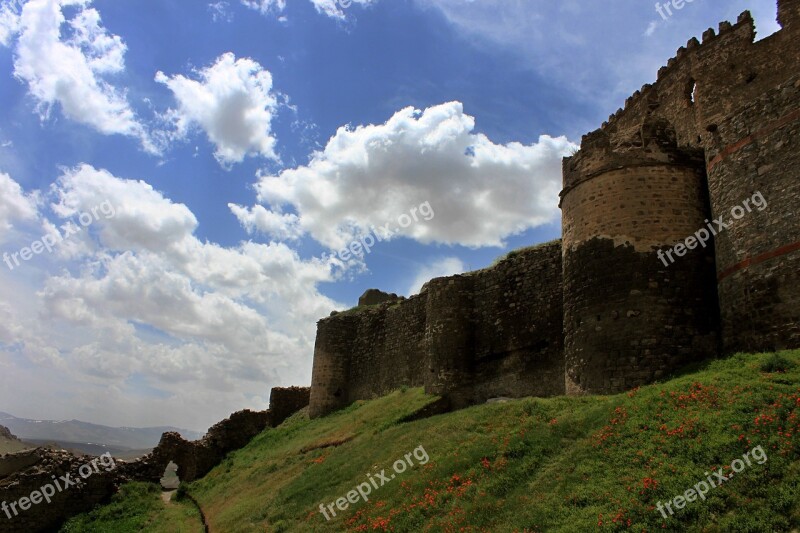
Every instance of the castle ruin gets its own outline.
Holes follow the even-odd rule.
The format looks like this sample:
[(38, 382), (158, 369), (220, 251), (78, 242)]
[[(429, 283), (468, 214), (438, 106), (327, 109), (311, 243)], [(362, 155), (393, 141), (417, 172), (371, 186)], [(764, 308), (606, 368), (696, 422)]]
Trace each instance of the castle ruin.
[[(704, 33), (702, 43), (693, 37), (658, 73), (657, 81), (635, 92), (601, 128), (583, 137), (580, 152), (565, 160), (561, 198), (563, 237), (558, 241), (514, 252), (490, 269), (430, 281), (420, 294), (405, 300), (394, 299), (331, 316), (318, 323), (309, 411), (316, 417), (403, 386), (420, 386), (460, 407), (498, 396), (512, 397), (618, 393), (663, 378), (690, 362), (737, 351), (766, 351), (800, 347), (800, 223), (797, 212), (800, 194), (800, 0), (778, 0), (778, 20), (782, 30), (756, 43), (754, 22), (749, 12)], [(703, 228), (716, 229), (715, 219), (730, 225), (703, 247), (685, 240)], [(731, 223), (732, 210), (759, 192), (768, 203), (766, 210), (752, 209)], [(673, 264), (661, 259), (666, 251), (685, 242)]]

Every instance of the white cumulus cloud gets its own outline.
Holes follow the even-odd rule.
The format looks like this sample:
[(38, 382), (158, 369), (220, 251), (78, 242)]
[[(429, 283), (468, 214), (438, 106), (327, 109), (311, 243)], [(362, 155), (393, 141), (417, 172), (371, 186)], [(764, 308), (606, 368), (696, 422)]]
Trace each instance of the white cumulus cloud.
[(18, 4), (16, 2), (6, 1), (0, 4), (0, 45), (7, 46), (10, 44), (12, 39), (19, 29), (19, 19), (20, 21)]
[[(46, 118), (57, 103), (67, 118), (89, 126), (104, 134), (118, 134), (139, 138), (144, 148), (152, 153), (156, 151), (143, 127), (129, 104), (125, 91), (114, 87), (105, 77), (123, 72), (126, 46), (120, 37), (109, 33), (102, 25), (98, 11), (88, 7), (92, 0), (30, 0), (23, 5), (17, 28), (19, 34), (15, 50), (14, 75), (28, 85), (30, 93), (38, 104), (38, 112)], [(77, 7), (79, 11), (68, 21), (64, 13), (64, 7)], [(68, 25), (70, 29), (69, 36), (65, 36), (61, 29)]]
[[(345, 11), (354, 5), (367, 6), (379, 0), (310, 0), (318, 13), (323, 14), (331, 18), (342, 20), (346, 18)], [(286, 7), (286, 0), (241, 0), (242, 4), (263, 14), (277, 14), (283, 12)]]
[[(172, 201), (145, 181), (121, 178), (85, 164), (65, 170), (47, 193), (54, 219), (44, 221), (50, 228), (105, 203), (115, 208), (112, 216), (103, 213), (74, 240), (82, 243), (68, 254), (39, 256), (13, 270), (0, 268), (0, 361), (8, 361), (0, 374), (0, 403), (13, 412), (36, 411), (58, 418), (57, 398), (70, 395), (70, 416), (128, 425), (172, 424), (182, 419), (188, 427), (203, 428), (243, 407), (265, 409), (270, 386), (309, 383), (316, 320), (343, 306), (319, 293), (318, 284), (334, 280), (330, 262), (315, 258), (305, 260), (283, 243), (260, 244), (249, 242), (227, 247), (197, 239), (198, 219), (187, 206)], [(0, 220), (39, 217), (29, 196), (7, 176), (0, 174)], [(11, 248), (30, 243), (38, 235), (21, 235)], [(131, 380), (148, 385), (145, 391), (130, 385)], [(38, 391), (35, 395), (19, 394), (23, 390)], [(13, 313), (3, 302), (14, 302)]]
[(35, 220), (38, 216), (37, 198), (35, 194), (25, 194), (20, 185), (7, 174), (0, 172), (0, 230), (6, 231), (10, 230), (13, 226), (12, 222), (17, 220), (28, 221)]
[(269, 13), (275, 11), (279, 12), (284, 10), (286, 6), (286, 0), (241, 0), (242, 4), (252, 9), (259, 11), (263, 14)]
[(180, 75), (170, 77), (158, 71), (155, 80), (164, 84), (172, 91), (178, 103), (177, 109), (170, 110), (167, 114), (176, 127), (175, 138), (185, 138), (193, 127), (200, 127), (216, 147), (215, 157), (224, 167), (243, 161), (246, 156), (258, 155), (274, 160), (279, 160), (275, 150), (276, 140), (272, 132), (272, 120), (279, 103), (273, 91), (272, 74), (252, 59), (244, 58), (238, 59), (230, 52), (219, 57), (214, 64), (197, 72), (199, 81)]
[(367, 6), (378, 1), (376, 0), (311, 0), (318, 13), (324, 14), (332, 18), (341, 19), (345, 19), (345, 10), (353, 5)]
[(291, 213), (287, 214), (278, 213), (268, 210), (260, 205), (256, 205), (250, 208), (234, 204), (228, 206), (249, 233), (260, 232), (272, 238), (279, 240), (291, 240), (299, 238), (302, 234), (302, 230), (299, 227), (299, 217)]
[[(561, 188), (561, 159), (576, 147), (564, 137), (541, 136), (537, 143), (526, 145), (521, 143), (495, 144), (485, 134), (475, 133), (475, 119), (464, 113), (462, 103), (450, 102), (420, 111), (410, 108), (400, 110), (384, 124), (340, 128), (322, 151), (314, 153), (308, 165), (284, 170), (276, 175), (262, 174), (256, 186), (259, 202), (270, 210), (234, 208), (234, 212), (247, 230), (257, 229), (271, 235), (294, 233), (300, 229), (331, 249), (340, 249), (359, 235), (368, 234), (372, 226), (381, 227), (416, 206), (428, 201), (436, 213), (433, 220), (400, 228), (396, 236), (404, 236), (422, 243), (460, 244), (471, 247), (502, 246), (506, 237), (558, 220), (558, 195)], [(282, 215), (289, 205), (298, 216)]]

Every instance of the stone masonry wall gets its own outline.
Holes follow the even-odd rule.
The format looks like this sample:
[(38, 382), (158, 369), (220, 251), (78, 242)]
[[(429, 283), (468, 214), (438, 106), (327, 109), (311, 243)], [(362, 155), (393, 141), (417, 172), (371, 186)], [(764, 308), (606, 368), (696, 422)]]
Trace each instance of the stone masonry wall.
[[(800, 75), (776, 87), (732, 117), (720, 123), (714, 137), (717, 148), (711, 158), (709, 180), (714, 217), (723, 217), (731, 223), (730, 228), (716, 238), (720, 301), (725, 351), (766, 351), (800, 346), (800, 217), (797, 210), (800, 191)], [(759, 209), (753, 206), (752, 196), (757, 193), (756, 203), (763, 201)], [(745, 200), (752, 201), (749, 210), (742, 207)], [(733, 215), (743, 217), (734, 221)]]
[(310, 387), (290, 387), (286, 388), (273, 388), (271, 392), (269, 409), (270, 415), (269, 425), (273, 427), (277, 427), (294, 414), (309, 405), (310, 395)]
[(365, 308), (356, 312), (357, 322), (355, 337), (351, 339), (349, 357), (349, 371), (347, 383), (349, 403), (357, 399), (367, 399), (386, 393), (403, 385), (414, 386), (423, 385), (417, 371), (423, 363), (423, 354), (422, 341), (424, 334), (424, 298), (417, 297), (403, 302), (391, 302)]
[(497, 396), (543, 396), (563, 393), (561, 243), (557, 242), (514, 252), (493, 267), (463, 275), (436, 279), (426, 284), (421, 293), (406, 300), (393, 301), (340, 313), (320, 321), (316, 345), (310, 409), (311, 416), (320, 416), (360, 399), (368, 399), (403, 386), (424, 386), (428, 392), (448, 396), (457, 407)]
[[(101, 462), (96, 458), (87, 456), (76, 456), (68, 452), (40, 448), (4, 456), (0, 460), (0, 493), (0, 501), (8, 504), (6, 512), (0, 510), (0, 531), (7, 533), (33, 533), (55, 531), (70, 517), (93, 509), (96, 505), (106, 503), (117, 490), (119, 483), (119, 473), (109, 461)], [(52, 494), (49, 504), (40, 491), (48, 484), (53, 489), (43, 489)], [(20, 508), (20, 500), (25, 498), (30, 500), (34, 492), (39, 492), (38, 496), (34, 495), (32, 501), (21, 502), (27, 509)], [(97, 469), (90, 465), (94, 459)], [(13, 503), (15, 508), (8, 507)], [(61, 479), (68, 476), (67, 481)]]
[(555, 241), (530, 250), (524, 250), (513, 253), (494, 267), (474, 274), (475, 333), (474, 401), (482, 401), (492, 397), (549, 396), (564, 394), (564, 368), (562, 322), (564, 313), (561, 304), (562, 290), (561, 241)]
[(310, 416), (314, 417), (331, 412), (350, 404), (349, 382), (350, 356), (352, 352), (352, 344), (357, 334), (360, 318), (356, 313), (342, 313), (318, 322), (312, 373), (312, 381), (310, 399)]

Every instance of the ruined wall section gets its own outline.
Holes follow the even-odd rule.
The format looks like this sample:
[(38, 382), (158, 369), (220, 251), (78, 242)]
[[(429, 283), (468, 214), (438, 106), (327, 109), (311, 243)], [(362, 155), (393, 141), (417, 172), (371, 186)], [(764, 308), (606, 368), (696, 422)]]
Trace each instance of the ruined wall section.
[[(178, 475), (182, 481), (191, 482), (204, 476), (230, 453), (244, 447), (255, 437), (269, 427), (275, 427), (292, 414), (308, 405), (309, 389), (300, 387), (272, 388), (270, 410), (257, 412), (248, 410), (238, 412), (211, 427), (201, 440), (189, 442), (173, 431), (163, 434), (158, 446), (147, 456), (132, 462), (117, 461), (111, 464), (105, 459), (74, 455), (68, 452), (39, 448), (0, 457), (0, 501), (15, 502), (59, 478), (68, 475), (75, 484), (55, 493), (50, 503), (44, 502), (7, 520), (6, 516), (0, 517), (1, 531), (22, 532), (56, 531), (67, 519), (108, 501), (123, 483), (134, 481), (158, 483), (170, 462), (174, 461), (178, 466)], [(92, 459), (97, 464), (91, 467)]]
[[(340, 313), (319, 322), (311, 398), (311, 416), (321, 416), (360, 399), (368, 399), (403, 386), (424, 386), (427, 392), (447, 397), (456, 408), (498, 396), (520, 397), (564, 394), (563, 376), (561, 240), (514, 252), (488, 269), (429, 281), (418, 296)], [(336, 375), (335, 387), (328, 378)]]
[(474, 348), (474, 401), (482, 401), (494, 397), (552, 396), (564, 394), (563, 322), (561, 240), (533, 248), (516, 251), (493, 267), (473, 274), (474, 282), (475, 343)]
[[(29, 498), (34, 491), (40, 491), (46, 485), (52, 485), (54, 494), (49, 502), (38, 496), (39, 503), (31, 506), (26, 510), (16, 507), (16, 516), (10, 509), (11, 519), (0, 513), (0, 530), (7, 533), (29, 533), (57, 531), (69, 517), (92, 510), (96, 505), (107, 503), (116, 492), (120, 483), (119, 472), (115, 469), (108, 470), (104, 463), (94, 457), (74, 455), (68, 452), (40, 448), (3, 456), (0, 460), (0, 480), (0, 502), (17, 503), (21, 498)], [(62, 478), (67, 476), (70, 481), (68, 487)], [(54, 479), (58, 481), (60, 491), (55, 488)], [(98, 468), (90, 465), (93, 459)]]
[(164, 433), (158, 445), (151, 453), (139, 460), (121, 465), (118, 469), (119, 474), (132, 480), (158, 483), (171, 460), (178, 465), (178, 476), (182, 481), (191, 482), (204, 476), (224, 459), (228, 453), (243, 448), (256, 436), (272, 425), (269, 411), (259, 411), (243, 410), (212, 426), (200, 441), (186, 441), (180, 434), (173, 432)]
[(367, 399), (387, 393), (402, 386), (422, 386), (422, 381), (419, 370), (424, 362), (423, 344), (425, 320), (425, 297), (419, 297), (403, 302), (391, 302), (367, 308), (358, 312), (358, 324), (356, 335), (351, 344), (350, 361), (350, 371), (347, 384), (350, 402), (359, 399)]
[(309, 412), (311, 417), (317, 417), (344, 407), (350, 403), (348, 386), (350, 365), (350, 355), (358, 330), (360, 320), (358, 315), (343, 313), (318, 322), (313, 364)]
[(276, 387), (271, 390), (269, 409), (270, 416), (269, 421), (269, 425), (273, 427), (277, 427), (294, 414), (308, 406), (310, 402), (310, 387)]
[(424, 344), (427, 295), (422, 294), (406, 300), (391, 301), (336, 314), (319, 322), (315, 350), (310, 406), (310, 416), (315, 417), (334, 411), (360, 399), (369, 399), (404, 386), (422, 386), (424, 378), (425, 351)]

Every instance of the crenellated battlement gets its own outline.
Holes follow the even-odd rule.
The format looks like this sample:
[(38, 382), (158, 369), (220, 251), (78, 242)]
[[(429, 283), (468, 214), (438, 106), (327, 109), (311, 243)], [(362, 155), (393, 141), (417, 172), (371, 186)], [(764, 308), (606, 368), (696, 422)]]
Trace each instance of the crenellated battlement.
[(618, 121), (630, 114), (636, 115), (633, 120), (641, 118), (659, 103), (658, 95), (664, 84), (669, 86), (674, 78), (690, 78), (694, 83), (713, 82), (714, 73), (698, 70), (694, 62), (698, 56), (716, 54), (718, 48), (727, 49), (731, 47), (733, 41), (737, 41), (736, 48), (744, 45), (755, 46), (755, 23), (749, 11), (744, 11), (738, 18), (736, 25), (726, 21), (720, 22), (717, 32), (711, 27), (702, 34), (702, 43), (695, 37), (691, 38), (684, 47), (680, 47), (674, 56), (668, 60), (666, 66), (661, 67), (657, 73), (657, 81), (653, 84), (645, 84), (625, 100), (624, 106), (620, 108), (603, 123), (600, 129), (613, 134)]

